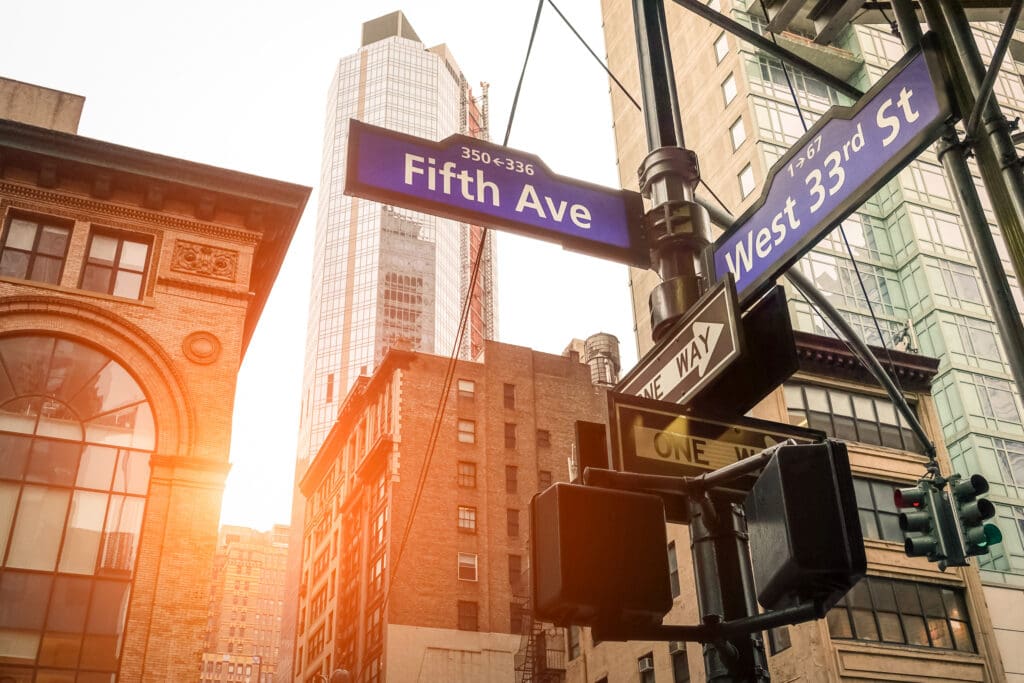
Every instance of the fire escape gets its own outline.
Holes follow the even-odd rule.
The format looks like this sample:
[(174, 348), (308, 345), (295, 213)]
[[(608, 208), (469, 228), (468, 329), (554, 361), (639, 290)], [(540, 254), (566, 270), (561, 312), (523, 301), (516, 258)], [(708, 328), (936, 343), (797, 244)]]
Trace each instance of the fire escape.
[(513, 592), (512, 601), (517, 612), (522, 635), (519, 649), (514, 658), (516, 678), (516, 683), (564, 683), (566, 676), (565, 630), (533, 619), (531, 608), (529, 568), (520, 575), (519, 581), (512, 586)]

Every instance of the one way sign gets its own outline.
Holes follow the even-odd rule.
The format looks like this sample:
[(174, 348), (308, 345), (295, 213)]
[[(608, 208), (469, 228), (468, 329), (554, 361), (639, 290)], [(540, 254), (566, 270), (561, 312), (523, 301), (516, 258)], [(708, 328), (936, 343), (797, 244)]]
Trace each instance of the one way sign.
[(689, 401), (706, 385), (742, 353), (741, 327), (738, 323), (735, 283), (730, 274), (693, 306), (666, 338), (645, 355), (639, 364), (615, 387), (614, 391), (640, 397), (683, 404)]

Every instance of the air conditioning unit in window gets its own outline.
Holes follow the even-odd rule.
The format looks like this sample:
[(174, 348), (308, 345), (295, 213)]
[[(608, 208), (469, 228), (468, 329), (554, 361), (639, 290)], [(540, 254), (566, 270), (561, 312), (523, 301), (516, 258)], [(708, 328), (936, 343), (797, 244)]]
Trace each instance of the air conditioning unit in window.
[(686, 646), (684, 641), (669, 641), (668, 645), (669, 655), (675, 654), (681, 652), (685, 652)]
[(651, 672), (654, 670), (653, 661), (653, 656), (646, 656), (638, 659), (638, 668), (640, 673)]

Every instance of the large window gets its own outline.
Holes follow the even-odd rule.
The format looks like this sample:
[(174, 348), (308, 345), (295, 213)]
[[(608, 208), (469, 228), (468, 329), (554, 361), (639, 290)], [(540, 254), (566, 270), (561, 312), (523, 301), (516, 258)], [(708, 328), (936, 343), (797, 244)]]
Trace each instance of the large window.
[(457, 522), (459, 531), (470, 533), (476, 533), (476, 508), (468, 506), (459, 506)]
[(36, 671), (65, 680), (75, 669), (96, 672), (95, 680), (110, 681), (117, 671), (149, 480), (149, 456), (154, 448), (155, 433), (151, 410), (140, 387), (122, 366), (98, 350), (71, 341), (42, 336), (0, 337), (0, 608), (0, 660), (15, 680), (31, 680)]
[(143, 282), (149, 255), (149, 243), (136, 238), (114, 233), (94, 232), (90, 239), (81, 282), (82, 289), (136, 299), (141, 298)]
[(864, 538), (868, 538), (903, 543), (904, 535), (899, 527), (898, 512), (894, 500), (894, 490), (899, 485), (889, 482), (857, 478), (853, 480), (860, 522)]
[(909, 428), (903, 423), (889, 399), (805, 384), (785, 384), (785, 396), (791, 424), (820, 429), (836, 439), (883, 446), (920, 453), (923, 448)]
[(471, 601), (457, 601), (458, 623), (459, 630), (479, 631), (478, 616), (478, 603)]
[(8, 220), (0, 252), (0, 276), (11, 277), (55, 284), (59, 284), (64, 264), (71, 231), (69, 226), (52, 219), (13, 216)]
[(912, 645), (969, 652), (976, 651), (962, 590), (933, 585), (871, 576), (861, 580), (851, 590), (826, 616), (832, 639), (851, 639)]

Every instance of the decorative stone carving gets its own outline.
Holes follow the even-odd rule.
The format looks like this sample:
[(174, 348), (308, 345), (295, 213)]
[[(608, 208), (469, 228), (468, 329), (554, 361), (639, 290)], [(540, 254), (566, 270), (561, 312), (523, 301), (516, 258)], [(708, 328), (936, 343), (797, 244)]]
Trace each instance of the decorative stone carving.
[(229, 281), (235, 281), (238, 263), (238, 252), (186, 241), (178, 240), (175, 245), (170, 266), (171, 270)]
[(219, 339), (210, 332), (200, 331), (189, 334), (184, 340), (182, 350), (186, 357), (193, 362), (199, 364), (210, 364), (216, 361), (219, 357), (221, 346)]

